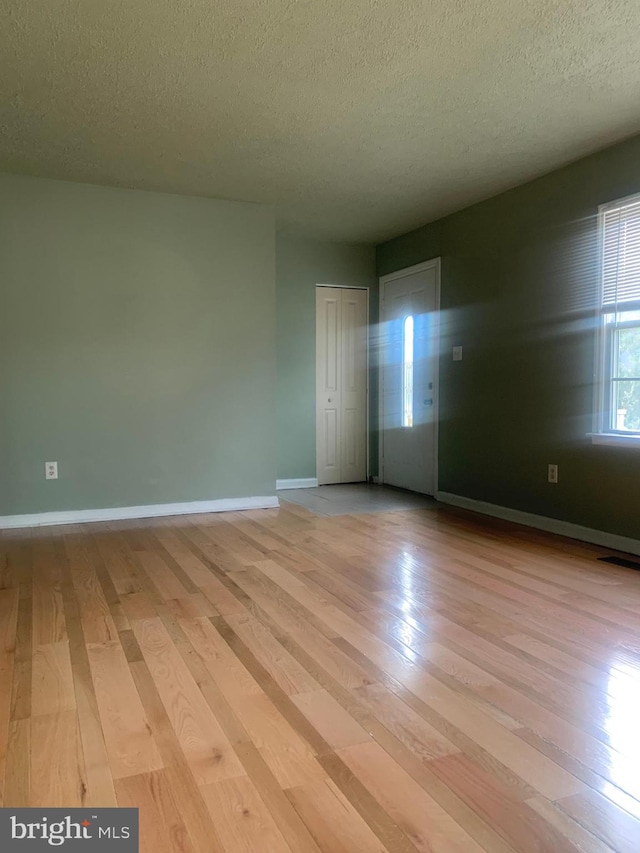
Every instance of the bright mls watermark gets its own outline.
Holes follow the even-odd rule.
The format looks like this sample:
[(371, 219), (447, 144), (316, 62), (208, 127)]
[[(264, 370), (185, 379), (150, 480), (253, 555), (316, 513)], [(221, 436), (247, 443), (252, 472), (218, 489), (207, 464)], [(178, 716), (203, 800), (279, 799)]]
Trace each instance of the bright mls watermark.
[(40, 853), (57, 849), (79, 853), (91, 853), (95, 850), (99, 853), (138, 853), (138, 809), (132, 808), (69, 809), (53, 808), (2, 808), (0, 812), (0, 851), (11, 853)]

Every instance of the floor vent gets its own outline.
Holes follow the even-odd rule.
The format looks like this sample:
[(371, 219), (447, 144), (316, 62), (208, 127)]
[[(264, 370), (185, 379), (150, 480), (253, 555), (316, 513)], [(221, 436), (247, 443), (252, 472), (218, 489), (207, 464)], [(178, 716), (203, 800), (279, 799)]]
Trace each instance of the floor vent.
[(640, 571), (640, 563), (632, 560), (617, 557), (613, 556), (598, 558), (598, 560), (604, 562), (627, 568)]

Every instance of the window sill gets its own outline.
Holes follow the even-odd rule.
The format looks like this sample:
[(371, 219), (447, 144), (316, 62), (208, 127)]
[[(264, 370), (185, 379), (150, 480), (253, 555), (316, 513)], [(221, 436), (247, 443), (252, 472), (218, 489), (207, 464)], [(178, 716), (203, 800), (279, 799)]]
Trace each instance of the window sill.
[(632, 447), (640, 449), (640, 435), (636, 434), (630, 435), (626, 435), (615, 433), (589, 433), (588, 436), (591, 440), (592, 444), (609, 446)]

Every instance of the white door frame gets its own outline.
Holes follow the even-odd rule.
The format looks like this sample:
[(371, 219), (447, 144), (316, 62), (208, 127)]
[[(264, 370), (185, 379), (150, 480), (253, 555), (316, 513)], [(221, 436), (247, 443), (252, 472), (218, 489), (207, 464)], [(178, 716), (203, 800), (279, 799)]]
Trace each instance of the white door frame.
[[(441, 354), (440, 303), (441, 271), (441, 261), (440, 256), (432, 259), (391, 273), (379, 278), (379, 326), (382, 327), (383, 319), (383, 308), (386, 284), (413, 274), (435, 269), (436, 279), (435, 306), (436, 314), (436, 321), (435, 328), (437, 336), (434, 380), (435, 384), (434, 427), (434, 455), (433, 460), (434, 482), (434, 498), (439, 489), (438, 475), (439, 441), (439, 398), (440, 394), (439, 373), (439, 366)], [(384, 404), (382, 358), (382, 351), (378, 359), (378, 434), (379, 438), (378, 455), (378, 480), (379, 484), (384, 484)]]
[[(369, 482), (371, 475), (370, 452), (370, 366), (370, 334), (371, 330), (370, 313), (370, 287), (366, 286), (356, 286), (316, 283), (316, 292), (318, 287), (322, 287), (338, 289), (342, 289), (361, 290), (366, 291), (366, 316), (367, 322), (366, 345), (366, 387), (365, 391), (366, 401), (366, 423), (365, 427), (366, 431), (365, 441), (366, 465), (366, 482)], [(316, 479), (317, 477), (317, 452), (316, 454)], [(317, 330), (317, 316), (315, 329)], [(317, 354), (317, 341), (315, 353)]]

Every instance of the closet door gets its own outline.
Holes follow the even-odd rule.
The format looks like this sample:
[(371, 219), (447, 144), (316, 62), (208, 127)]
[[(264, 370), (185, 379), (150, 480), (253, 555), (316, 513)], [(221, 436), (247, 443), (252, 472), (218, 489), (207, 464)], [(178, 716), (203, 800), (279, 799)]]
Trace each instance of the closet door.
[(316, 391), (317, 477), (320, 484), (365, 481), (366, 475), (367, 336), (367, 294), (364, 290), (318, 286), (316, 290), (317, 327), (316, 346)]
[(317, 476), (319, 484), (341, 483), (340, 444), (340, 377), (341, 323), (340, 311), (341, 305), (340, 288), (316, 287), (316, 428)]
[(341, 362), (340, 369), (341, 407), (341, 423), (340, 436), (341, 482), (361, 482), (366, 480), (367, 469), (366, 458), (367, 442), (366, 438), (367, 370), (367, 292), (363, 290), (341, 288)]

